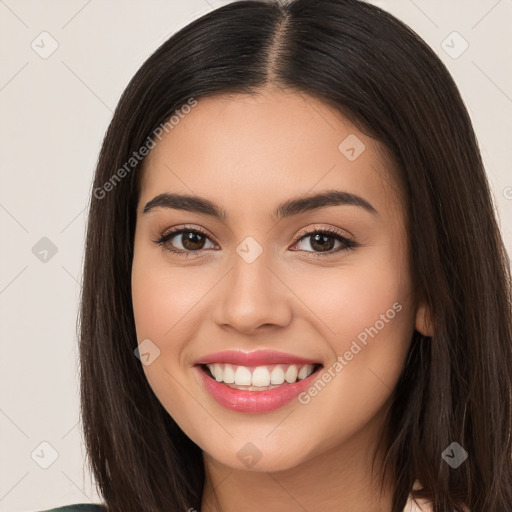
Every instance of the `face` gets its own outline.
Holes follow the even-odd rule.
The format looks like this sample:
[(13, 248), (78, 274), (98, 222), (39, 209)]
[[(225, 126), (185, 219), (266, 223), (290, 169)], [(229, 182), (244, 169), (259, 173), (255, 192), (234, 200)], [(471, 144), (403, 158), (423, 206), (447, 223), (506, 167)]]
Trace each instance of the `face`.
[[(376, 142), (356, 129), (346, 118), (319, 100), (302, 94), (265, 89), (256, 94), (202, 98), (154, 147), (145, 161), (138, 206), (132, 273), (132, 294), (137, 338), (149, 354), (143, 369), (157, 398), (186, 434), (203, 450), (208, 458), (230, 468), (270, 471), (284, 470), (341, 448), (357, 450), (374, 442), (381, 431), (390, 396), (402, 370), (414, 327), (422, 329), (422, 309), (413, 307), (403, 204), (390, 167), (385, 164)], [(161, 194), (187, 195), (216, 204), (218, 216), (194, 200), (175, 201)], [(311, 197), (330, 191), (333, 195), (307, 202)], [(210, 363), (215, 379), (204, 364)]]

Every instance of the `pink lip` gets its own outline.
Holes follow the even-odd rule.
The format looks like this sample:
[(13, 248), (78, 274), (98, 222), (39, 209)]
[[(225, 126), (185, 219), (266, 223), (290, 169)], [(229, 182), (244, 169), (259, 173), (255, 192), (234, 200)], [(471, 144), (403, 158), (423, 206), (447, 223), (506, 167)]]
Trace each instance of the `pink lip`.
[(290, 354), (271, 350), (261, 350), (249, 352), (245, 352), (238, 350), (227, 350), (206, 355), (193, 363), (197, 365), (215, 363), (227, 363), (242, 366), (259, 366), (277, 364), (298, 364), (302, 365), (309, 364), (316, 364), (320, 362), (316, 360), (307, 359)]
[(308, 377), (295, 383), (283, 385), (267, 391), (247, 391), (235, 389), (218, 382), (207, 374), (199, 364), (195, 368), (199, 375), (206, 389), (217, 402), (226, 408), (239, 412), (259, 413), (277, 409), (289, 402), (312, 385), (322, 367), (318, 369)]

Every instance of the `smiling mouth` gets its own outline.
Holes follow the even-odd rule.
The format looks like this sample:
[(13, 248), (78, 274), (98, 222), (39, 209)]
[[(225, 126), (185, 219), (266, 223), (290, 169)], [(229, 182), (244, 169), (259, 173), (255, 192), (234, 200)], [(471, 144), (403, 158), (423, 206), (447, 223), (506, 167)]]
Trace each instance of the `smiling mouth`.
[(324, 366), (320, 363), (315, 364), (300, 365), (280, 364), (270, 365), (255, 367), (249, 367), (227, 364), (201, 364), (201, 369), (208, 377), (229, 388), (250, 391), (267, 391), (273, 389), (290, 385), (310, 377), (318, 372)]

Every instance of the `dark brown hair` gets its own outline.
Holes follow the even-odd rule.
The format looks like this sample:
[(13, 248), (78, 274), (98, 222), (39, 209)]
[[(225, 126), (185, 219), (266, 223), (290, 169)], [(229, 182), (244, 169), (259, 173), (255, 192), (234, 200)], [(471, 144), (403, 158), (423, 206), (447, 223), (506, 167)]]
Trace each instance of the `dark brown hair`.
[[(141, 162), (125, 165), (153, 131), (191, 99), (226, 93), (253, 94), (267, 83), (319, 98), (349, 117), (391, 154), (407, 197), (407, 217), (413, 281), (416, 296), (425, 300), (436, 328), (432, 338), (414, 332), (407, 361), (395, 390), (388, 423), (392, 434), (385, 448), (385, 463), (395, 477), (393, 512), (401, 511), (415, 479), (419, 479), (436, 512), (460, 510), (458, 504), (466, 503), (473, 512), (503, 512), (512, 509), (512, 351), (510, 277), (509, 262), (496, 221), (492, 198), (471, 121), (451, 76), (434, 52), (411, 29), (383, 10), (358, 0), (299, 0), (285, 2), (237, 1), (204, 15), (177, 32), (149, 57), (124, 90), (104, 140), (97, 166), (89, 211), (80, 317), (81, 410), (88, 462), (110, 512), (200, 510), (205, 476), (201, 449), (183, 433), (152, 392), (134, 350), (137, 346), (130, 283)], [(459, 443), (470, 456), (454, 470), (440, 456), (453, 441)]]

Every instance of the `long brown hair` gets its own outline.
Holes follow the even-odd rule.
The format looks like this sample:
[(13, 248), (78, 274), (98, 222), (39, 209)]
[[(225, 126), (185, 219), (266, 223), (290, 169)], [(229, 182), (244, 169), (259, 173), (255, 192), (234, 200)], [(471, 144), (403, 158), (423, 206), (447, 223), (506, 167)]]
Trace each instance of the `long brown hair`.
[[(461, 510), (458, 504), (465, 503), (474, 512), (503, 512), (512, 509), (512, 384), (511, 279), (508, 259), (496, 221), (491, 194), (471, 121), (449, 72), (430, 48), (411, 29), (381, 9), (357, 0), (294, 0), (287, 2), (247, 0), (234, 2), (206, 14), (176, 33), (151, 55), (129, 83), (120, 100), (105, 137), (96, 169), (89, 211), (80, 317), (81, 413), (89, 463), (109, 512), (200, 510), (205, 476), (201, 449), (185, 435), (156, 398), (133, 351), (137, 348), (130, 284), (140, 169), (144, 160), (130, 160), (160, 125), (190, 100), (222, 93), (252, 93), (267, 83), (310, 94), (337, 108), (390, 152), (407, 196), (408, 231), (415, 293), (426, 301), (436, 326), (432, 338), (414, 332), (406, 365), (395, 389), (389, 419), (392, 435), (385, 449), (385, 463), (395, 476), (393, 511), (401, 511), (415, 479), (419, 479), (436, 512)], [(468, 459), (455, 470), (442, 459), (442, 452), (454, 441), (467, 451)]]

